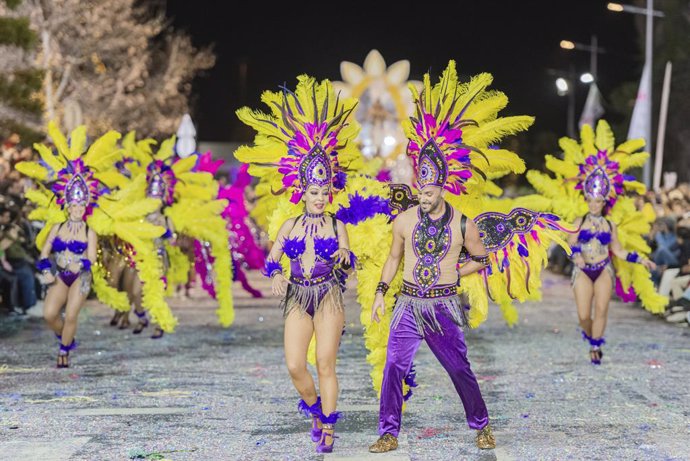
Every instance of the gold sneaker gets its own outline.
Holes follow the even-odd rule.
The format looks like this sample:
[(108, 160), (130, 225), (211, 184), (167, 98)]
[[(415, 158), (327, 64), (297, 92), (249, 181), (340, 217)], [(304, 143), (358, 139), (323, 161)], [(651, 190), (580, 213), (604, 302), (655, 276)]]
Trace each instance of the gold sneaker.
[(369, 452), (374, 453), (382, 453), (394, 450), (398, 448), (398, 442), (397, 438), (390, 434), (386, 433), (377, 440), (374, 444), (369, 447)]
[(495, 449), (496, 445), (495, 439), (490, 426), (488, 425), (481, 430), (477, 431), (476, 442), (477, 447), (481, 449)]

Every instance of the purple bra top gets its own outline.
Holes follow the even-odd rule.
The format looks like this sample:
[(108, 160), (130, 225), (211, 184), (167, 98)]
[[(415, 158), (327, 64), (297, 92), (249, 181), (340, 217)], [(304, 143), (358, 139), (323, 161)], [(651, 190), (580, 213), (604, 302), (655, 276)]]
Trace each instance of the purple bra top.
[(590, 241), (594, 238), (598, 239), (601, 244), (606, 245), (610, 243), (611, 239), (611, 233), (605, 231), (597, 232), (593, 232), (587, 229), (582, 229), (578, 236), (578, 242), (586, 243)]
[[(336, 237), (326, 237), (328, 238), (314, 237), (314, 250), (317, 258), (329, 262), (332, 256), (338, 249), (338, 241)], [(306, 237), (289, 237), (284, 240), (283, 245), (283, 249), (287, 257), (292, 260), (299, 258), (305, 252), (306, 246)]]
[(88, 247), (88, 243), (76, 240), (64, 241), (60, 237), (56, 236), (53, 242), (52, 247), (52, 252), (61, 252), (67, 250), (75, 254), (82, 254), (86, 251)]

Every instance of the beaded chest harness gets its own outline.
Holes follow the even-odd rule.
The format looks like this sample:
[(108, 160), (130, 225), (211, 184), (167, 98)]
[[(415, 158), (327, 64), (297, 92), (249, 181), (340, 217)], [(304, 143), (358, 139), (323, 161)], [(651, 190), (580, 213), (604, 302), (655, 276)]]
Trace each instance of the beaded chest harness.
[(429, 215), (418, 210), (419, 220), (412, 232), (412, 245), (417, 261), (413, 270), (413, 276), (422, 295), (435, 286), (440, 276), (440, 262), (446, 255), (450, 247), (451, 235), (450, 223), (453, 217), (453, 208), (446, 203), (446, 209), (442, 217), (437, 220), (430, 219)]

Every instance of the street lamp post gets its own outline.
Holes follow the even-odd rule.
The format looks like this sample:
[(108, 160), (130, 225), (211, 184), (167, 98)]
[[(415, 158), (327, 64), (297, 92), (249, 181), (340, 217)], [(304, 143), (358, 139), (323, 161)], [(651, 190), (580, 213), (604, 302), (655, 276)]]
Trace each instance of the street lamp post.
[[(555, 69), (546, 69), (549, 74), (557, 77), (555, 82), (559, 96), (568, 96), (567, 119), (567, 124), (566, 129), (568, 137), (575, 138), (576, 136), (575, 108), (576, 102), (576, 83), (577, 75), (573, 64), (571, 64), (568, 71)], [(587, 83), (583, 77), (588, 74), (584, 74), (579, 78), (583, 83)]]
[(602, 48), (598, 47), (598, 40), (596, 35), (592, 34), (590, 43), (589, 45), (575, 42), (568, 40), (561, 40), (560, 47), (566, 50), (581, 50), (590, 52), (590, 73), (596, 81), (598, 63), (597, 61), (599, 53), (603, 54), (607, 51)]
[[(638, 94), (638, 98), (644, 96), (645, 111), (648, 115), (645, 125), (647, 147), (650, 153), (652, 148), (652, 75), (653, 51), (653, 17), (664, 17), (664, 12), (653, 9), (653, 0), (647, 0), (645, 9), (631, 5), (626, 5), (615, 3), (610, 3), (606, 6), (610, 11), (621, 12), (627, 12), (635, 14), (646, 14), (645, 41), (645, 66), (649, 71), (642, 73), (647, 81), (641, 83), (640, 88), (647, 87), (647, 95), (642, 95)], [(651, 162), (645, 162), (643, 169), (643, 182), (649, 188), (651, 181)]]

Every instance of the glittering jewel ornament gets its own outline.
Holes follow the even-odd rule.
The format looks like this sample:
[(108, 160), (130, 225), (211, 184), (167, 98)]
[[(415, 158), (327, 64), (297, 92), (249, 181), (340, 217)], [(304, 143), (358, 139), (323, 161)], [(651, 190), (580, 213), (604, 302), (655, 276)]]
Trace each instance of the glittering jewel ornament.
[(147, 166), (147, 196), (161, 199), (167, 205), (172, 205), (174, 202), (174, 192), (177, 179), (172, 168), (161, 160), (154, 160)]
[(52, 190), (57, 198), (56, 202), (63, 207), (76, 204), (82, 205), (86, 207), (86, 211), (84, 217), (90, 215), (92, 209), (100, 196), (99, 188), (100, 184), (98, 180), (94, 178), (94, 171), (86, 165), (81, 157), (68, 163), (66, 167), (58, 171), (56, 180), (52, 186)]
[(300, 182), (305, 189), (312, 185), (320, 187), (329, 186), (332, 180), (332, 170), (329, 157), (321, 146), (317, 144), (305, 157), (299, 165), (299, 170)]
[(435, 286), (440, 276), (440, 262), (446, 255), (450, 247), (451, 235), (450, 223), (453, 215), (452, 207), (446, 203), (446, 209), (442, 217), (437, 220), (431, 219), (428, 213), (423, 213), (418, 209), (419, 220), (412, 233), (412, 245), (417, 261), (413, 270), (413, 274), (420, 293), (424, 293)]
[(326, 222), (324, 214), (316, 214), (305, 212), (301, 219), (301, 225), (304, 227), (306, 234), (312, 237), (318, 234), (319, 229), (323, 229)]
[(420, 189), (430, 185), (442, 187), (446, 184), (448, 173), (448, 166), (443, 154), (432, 138), (423, 147), (418, 155), (417, 182)]
[(614, 205), (618, 196), (624, 193), (626, 183), (635, 179), (633, 176), (622, 174), (619, 162), (612, 160), (608, 150), (604, 149), (599, 149), (595, 155), (589, 155), (579, 167), (579, 173), (576, 178), (578, 182), (575, 188), (582, 190), (586, 198), (601, 198), (605, 200), (606, 204), (610, 207)]

